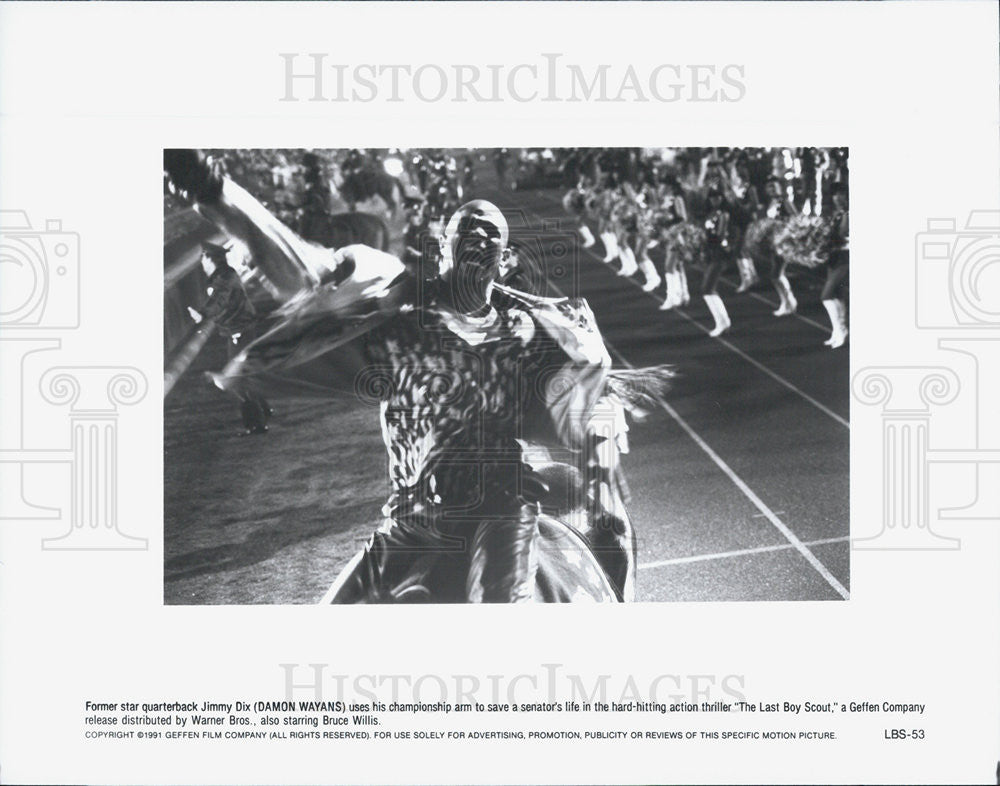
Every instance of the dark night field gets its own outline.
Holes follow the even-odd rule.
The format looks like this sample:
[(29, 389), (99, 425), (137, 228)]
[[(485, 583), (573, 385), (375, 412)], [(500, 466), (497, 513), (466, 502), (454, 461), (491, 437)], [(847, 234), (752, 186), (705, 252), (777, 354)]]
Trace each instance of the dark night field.
[[(631, 509), (639, 544), (638, 601), (781, 600), (839, 600), (849, 587), (849, 346), (833, 351), (822, 345), (830, 330), (819, 298), (820, 274), (795, 268), (789, 272), (799, 303), (799, 314), (775, 319), (776, 295), (765, 285), (735, 296), (736, 273), (730, 269), (720, 287), (734, 326), (721, 340), (707, 337), (712, 317), (696, 292), (701, 276), (689, 270), (692, 303), (679, 311), (659, 312), (662, 293), (647, 294), (602, 263), (601, 244), (588, 251), (580, 247), (575, 266), (548, 270), (554, 285), (587, 297), (617, 364), (672, 364), (679, 374), (661, 409), (630, 428), (631, 451), (623, 460), (632, 495)], [(241, 437), (235, 402), (210, 386), (200, 372), (222, 366), (226, 357), (221, 338), (213, 338), (165, 399), (165, 543), (164, 598), (167, 604), (315, 603), (321, 601), (341, 568), (377, 526), (388, 489), (377, 409), (354, 401), (279, 401), (269, 434)], [(466, 196), (492, 199), (508, 216), (519, 211), (530, 229), (572, 226), (561, 205), (561, 190), (500, 191), (483, 165), (477, 173), (481, 186)]]

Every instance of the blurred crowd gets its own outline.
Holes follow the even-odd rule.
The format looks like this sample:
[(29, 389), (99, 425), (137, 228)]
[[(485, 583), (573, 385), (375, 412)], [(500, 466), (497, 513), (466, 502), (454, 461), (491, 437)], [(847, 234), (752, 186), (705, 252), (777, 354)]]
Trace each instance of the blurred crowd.
[[(304, 237), (321, 241), (320, 232), (330, 214), (359, 208), (396, 214), (402, 208), (405, 223), (402, 257), (407, 266), (432, 268), (447, 219), (464, 200), (473, 196), (484, 165), (494, 168), (496, 185), (503, 190), (567, 188), (563, 201), (587, 247), (601, 247), (604, 261), (623, 276), (638, 278), (644, 291), (663, 294), (662, 310), (690, 305), (689, 274), (702, 276), (696, 289), (714, 318), (713, 336), (732, 328), (728, 311), (717, 289), (721, 275), (731, 268), (739, 274), (738, 295), (765, 279), (778, 295), (777, 317), (795, 313), (799, 304), (786, 274), (789, 264), (816, 269), (826, 275), (821, 299), (831, 321), (830, 346), (841, 347), (847, 338), (848, 208), (848, 150), (834, 147), (688, 148), (505, 148), (458, 151), (441, 149), (261, 150), (206, 150), (218, 168), (256, 197), (276, 217)], [(169, 213), (181, 204), (165, 185), (165, 208)]]

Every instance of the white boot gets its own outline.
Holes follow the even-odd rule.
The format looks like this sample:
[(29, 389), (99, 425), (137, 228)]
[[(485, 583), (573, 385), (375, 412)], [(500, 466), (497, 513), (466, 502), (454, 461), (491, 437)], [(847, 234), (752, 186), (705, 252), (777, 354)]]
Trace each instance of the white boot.
[(758, 282), (758, 278), (753, 261), (747, 257), (742, 257), (737, 260), (738, 269), (740, 274), (741, 282), (736, 291), (738, 293), (745, 292)]
[(838, 348), (845, 343), (848, 333), (846, 321), (846, 306), (843, 301), (836, 299), (823, 300), (823, 304), (826, 308), (830, 317), (832, 328), (832, 333), (830, 338), (823, 343), (832, 348)]
[(786, 301), (790, 310), (790, 314), (797, 312), (797, 300), (786, 276), (782, 276), (782, 280), (786, 295)]
[(638, 267), (642, 272), (645, 278), (645, 283), (642, 288), (644, 292), (650, 292), (656, 289), (662, 282), (662, 280), (649, 257), (644, 254), (638, 263)]
[(838, 298), (837, 303), (840, 330), (839, 341), (831, 344), (831, 348), (838, 348), (845, 343), (849, 333), (848, 326), (847, 305), (844, 300)]
[(605, 263), (611, 263), (615, 258), (619, 256), (619, 251), (616, 236), (611, 232), (605, 232), (600, 235), (606, 251), (606, 254), (604, 260)]
[(589, 227), (585, 224), (580, 224), (579, 231), (583, 239), (583, 248), (589, 248), (595, 245), (596, 241)]
[(772, 280), (772, 284), (779, 298), (779, 305), (777, 309), (771, 313), (775, 316), (781, 316), (787, 313), (786, 306), (786, 300), (785, 293), (783, 288), (778, 280)]
[(679, 285), (676, 273), (671, 271), (665, 272), (666, 286), (666, 296), (663, 303), (660, 307), (660, 310), (669, 310), (675, 307), (679, 303), (678, 294), (678, 289)]
[(831, 346), (838, 336), (839, 317), (836, 299), (822, 300), (822, 302), (828, 313), (832, 328), (830, 337), (824, 341), (824, 346)]
[(781, 275), (774, 283), (777, 292), (779, 296), (780, 302), (779, 308), (773, 312), (774, 316), (779, 317), (792, 314), (797, 310), (797, 301), (791, 289), (790, 284), (785, 275)]
[(685, 297), (687, 296), (686, 276), (682, 267), (674, 272), (675, 282), (675, 294), (674, 305), (679, 306), (686, 305)]
[(690, 302), (690, 296), (688, 286), (688, 281), (686, 271), (683, 264), (679, 266), (677, 275), (680, 283), (680, 305), (687, 306)]
[(731, 322), (721, 297), (716, 294), (708, 294), (703, 297), (715, 321), (715, 328), (708, 334), (712, 337), (719, 336), (728, 330), (731, 326)]
[(626, 244), (620, 251), (620, 257), (622, 265), (619, 275), (625, 277), (630, 277), (638, 271), (638, 266), (635, 259), (634, 253), (630, 247)]

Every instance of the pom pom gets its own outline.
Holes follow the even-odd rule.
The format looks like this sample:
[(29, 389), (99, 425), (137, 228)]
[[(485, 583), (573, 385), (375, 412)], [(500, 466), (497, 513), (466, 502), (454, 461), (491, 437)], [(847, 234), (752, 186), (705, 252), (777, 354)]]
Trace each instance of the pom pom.
[(699, 227), (686, 222), (682, 222), (673, 225), (663, 233), (663, 247), (668, 259), (677, 259), (682, 264), (686, 265), (695, 263), (700, 260), (705, 241), (705, 232)]
[(670, 381), (676, 374), (667, 364), (633, 369), (616, 369), (609, 372), (606, 381), (607, 392), (614, 395), (633, 416), (639, 419), (646, 416), (648, 412), (661, 406), (661, 401), (670, 387)]
[(785, 222), (776, 232), (774, 238), (775, 249), (783, 260), (809, 268), (814, 268), (826, 262), (829, 255), (832, 226), (829, 221), (816, 217), (797, 216)]
[(780, 227), (781, 222), (775, 219), (765, 218), (753, 222), (747, 228), (743, 243), (743, 253), (755, 262), (764, 263), (770, 263), (776, 253), (775, 246), (775, 236)]

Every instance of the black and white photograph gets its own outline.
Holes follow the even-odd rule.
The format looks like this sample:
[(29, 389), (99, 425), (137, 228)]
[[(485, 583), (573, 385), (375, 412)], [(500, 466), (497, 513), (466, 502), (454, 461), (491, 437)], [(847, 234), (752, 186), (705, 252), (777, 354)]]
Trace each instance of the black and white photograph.
[(849, 598), (849, 172), (847, 147), (164, 149), (164, 603), (169, 604), (768, 601), (845, 600)]
[(617, 1), (40, 2), (0, 2), (0, 778), (3, 783), (198, 784), (995, 783), (1000, 769), (1000, 201), (1000, 80), (996, 4), (987, 0)]

